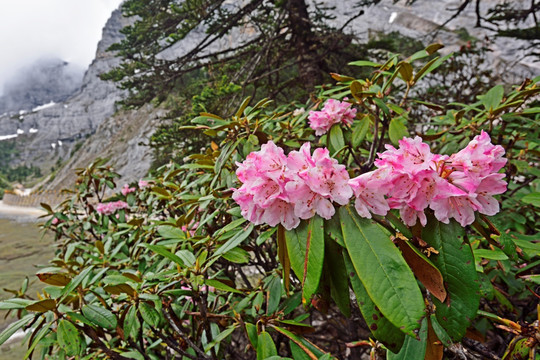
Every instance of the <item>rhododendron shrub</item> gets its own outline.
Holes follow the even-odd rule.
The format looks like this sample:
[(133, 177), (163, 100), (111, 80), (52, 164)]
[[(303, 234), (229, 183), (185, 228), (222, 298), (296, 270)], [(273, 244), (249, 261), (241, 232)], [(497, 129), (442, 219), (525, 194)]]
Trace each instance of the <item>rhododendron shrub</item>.
[[(45, 284), (37, 296), (26, 289), (9, 289), (14, 298), (0, 301), (0, 309), (15, 321), (0, 333), (0, 344), (22, 328), (33, 333), (27, 340), (35, 358), (62, 359), (352, 359), (451, 359), (474, 354), (475, 358), (514, 358), (537, 347), (539, 334), (535, 294), (540, 256), (537, 151), (540, 146), (538, 107), (532, 106), (540, 79), (527, 81), (509, 92), (497, 86), (471, 104), (417, 102), (413, 95), (418, 82), (444, 60), (436, 56), (437, 44), (403, 59), (393, 55), (383, 64), (361, 61), (355, 65), (373, 67), (370, 78), (334, 74), (336, 86), (325, 85), (312, 101), (275, 106), (265, 99), (255, 102), (247, 98), (229, 118), (203, 112), (188, 128), (208, 135), (208, 146), (201, 152), (188, 155), (183, 164), (171, 163), (116, 192), (118, 174), (101, 160), (77, 171), (78, 179), (65, 202), (54, 208), (46, 205), (45, 227), (54, 233), (58, 244), (56, 257), (33, 279)], [(325, 114), (309, 118), (323, 102)], [(425, 117), (409, 116), (422, 110)], [(478, 344), (484, 336), (488, 345)]]
[(333, 125), (342, 123), (346, 125), (351, 125), (356, 115), (357, 109), (351, 107), (351, 103), (344, 101), (342, 102), (335, 99), (328, 99), (325, 103), (321, 111), (310, 111), (308, 118), (310, 127), (314, 130), (316, 135), (322, 135), (328, 132)]

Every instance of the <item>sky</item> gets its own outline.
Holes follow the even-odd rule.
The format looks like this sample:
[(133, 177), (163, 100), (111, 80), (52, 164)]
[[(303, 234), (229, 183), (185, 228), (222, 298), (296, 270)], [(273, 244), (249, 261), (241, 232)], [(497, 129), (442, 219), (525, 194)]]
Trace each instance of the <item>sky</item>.
[(56, 57), (82, 67), (86, 68), (94, 58), (97, 44), (101, 37), (102, 29), (113, 10), (119, 6), (122, 0), (0, 0), (0, 94), (7, 79), (20, 68), (30, 64), (41, 57)]

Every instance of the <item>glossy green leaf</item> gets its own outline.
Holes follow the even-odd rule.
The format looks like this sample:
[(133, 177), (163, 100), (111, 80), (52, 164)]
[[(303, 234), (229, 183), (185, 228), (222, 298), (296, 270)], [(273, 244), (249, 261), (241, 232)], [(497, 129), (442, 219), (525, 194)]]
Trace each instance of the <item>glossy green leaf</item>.
[(257, 344), (257, 360), (263, 360), (269, 358), (273, 356), (277, 356), (277, 350), (275, 345), (269, 333), (264, 331), (259, 334)]
[(324, 223), (322, 218), (316, 215), (308, 221), (302, 221), (298, 227), (285, 233), (289, 257), (291, 261), (291, 267), (303, 285), (302, 300), (305, 306), (306, 306), (317, 289), (319, 284), (323, 266), (324, 254)]
[(273, 277), (268, 286), (267, 297), (267, 314), (274, 314), (278, 308), (281, 299), (282, 291), (281, 279), (278, 277)]
[(224, 258), (229, 261), (238, 264), (244, 264), (249, 262), (251, 258), (250, 253), (245, 250), (241, 248), (237, 247), (230, 250), (224, 254), (223, 255)]
[(501, 85), (496, 85), (488, 91), (485, 95), (481, 96), (481, 101), (484, 106), (486, 110), (491, 111), (498, 107), (502, 100), (504, 95), (504, 87)]
[(165, 246), (148, 244), (145, 244), (147, 243), (139, 245), (145, 247), (162, 256), (166, 258), (183, 267), (185, 265), (181, 258), (178, 256), (169, 251)]
[(117, 322), (116, 316), (109, 310), (99, 306), (95, 305), (84, 305), (81, 310), (84, 316), (96, 326), (101, 327), (108, 329), (112, 329), (116, 328)]
[(377, 225), (368, 219), (360, 218), (354, 209), (348, 206), (340, 207), (339, 213), (344, 239), (355, 270), (364, 286), (369, 296), (385, 317), (404, 332), (416, 337), (415, 331), (420, 327), (420, 320), (424, 314), (424, 303), (422, 295), (412, 272), (403, 258), (400, 252), (394, 245), (387, 234)]
[(409, 134), (407, 128), (402, 122), (399, 118), (392, 118), (389, 125), (389, 137), (393, 144), (397, 146), (399, 141), (403, 139), (403, 137), (407, 137)]
[(34, 300), (15, 298), (14, 299), (10, 299), (0, 302), (0, 310), (20, 309), (24, 309), (27, 306), (35, 302)]
[(81, 343), (81, 339), (78, 332), (77, 328), (70, 322), (66, 320), (62, 319), (58, 322), (57, 333), (57, 340), (60, 348), (64, 350), (67, 356), (74, 356), (78, 354), (80, 350)]
[(158, 232), (163, 238), (168, 239), (185, 239), (186, 237), (185, 232), (180, 228), (174, 226), (168, 225), (162, 225), (157, 228)]
[(326, 237), (325, 240), (325, 267), (330, 283), (330, 293), (332, 298), (336, 303), (341, 311), (346, 317), (350, 317), (351, 313), (350, 306), (350, 302), (349, 285), (346, 267), (343, 258), (342, 251), (346, 251), (330, 238)]
[(128, 311), (125, 317), (123, 329), (124, 329), (124, 335), (126, 338), (131, 337), (134, 339), (138, 338), (137, 337), (138, 332), (140, 328), (140, 322), (137, 316), (137, 309), (135, 306), (131, 306)]
[(257, 329), (256, 325), (249, 323), (245, 323), (246, 331), (248, 335), (248, 337), (254, 349), (257, 349), (258, 345), (258, 338)]
[(1, 345), (5, 342), (16, 332), (23, 327), (33, 319), (34, 319), (35, 315), (33, 314), (27, 314), (27, 315), (20, 319), (12, 323), (5, 328), (0, 334), (0, 345)]
[(154, 307), (149, 304), (145, 302), (141, 302), (139, 306), (139, 311), (145, 323), (155, 328), (159, 326), (161, 318), (159, 313)]
[(448, 298), (445, 303), (441, 303), (437, 299), (433, 299), (436, 309), (436, 315), (439, 323), (455, 341), (460, 341), (478, 310), (480, 297), (478, 280), (476, 272), (473, 254), (469, 245), (464, 242), (465, 229), (454, 220), (447, 224), (443, 224), (430, 215), (427, 225), (422, 231), (422, 239), (440, 253), (436, 255), (432, 255), (430, 259), (441, 272), (447, 286)]
[(208, 279), (204, 281), (207, 286), (215, 287), (213, 288), (220, 290), (227, 292), (240, 293), (242, 293), (242, 292), (227, 285), (215, 279)]
[(355, 294), (356, 300), (363, 316), (371, 332), (376, 339), (383, 343), (386, 347), (395, 352), (399, 351), (402, 345), (406, 335), (393, 324), (383, 315), (370, 298), (364, 286), (358, 277), (348, 253), (344, 253), (343, 256), (351, 286)]
[(444, 329), (439, 323), (437, 319), (435, 314), (431, 314), (430, 317), (431, 324), (434, 331), (438, 338), (446, 348), (452, 345), (452, 340), (448, 334)]
[(382, 65), (374, 62), (363, 60), (359, 60), (361, 61), (356, 61), (348, 63), (348, 65), (359, 66), (378, 67), (379, 67)]
[(340, 123), (336, 124), (334, 124), (331, 128), (329, 133), (330, 149), (331, 153), (335, 153), (339, 150), (343, 148), (345, 145), (343, 134)]
[(369, 129), (369, 127), (371, 120), (369, 116), (364, 116), (363, 118), (359, 120), (354, 122), (353, 127), (353, 131), (351, 139), (351, 141), (353, 148), (357, 148), (364, 139)]
[(539, 192), (536, 192), (528, 194), (521, 198), (521, 200), (523, 203), (530, 204), (536, 207), (540, 207), (540, 194)]
[(390, 352), (392, 351), (387, 352), (387, 360), (423, 360), (426, 352), (427, 338), (428, 329), (427, 318), (424, 318), (421, 323), (421, 326), (419, 334), (419, 340), (415, 338), (410, 336), (406, 336), (404, 343), (400, 350), (397, 354)]

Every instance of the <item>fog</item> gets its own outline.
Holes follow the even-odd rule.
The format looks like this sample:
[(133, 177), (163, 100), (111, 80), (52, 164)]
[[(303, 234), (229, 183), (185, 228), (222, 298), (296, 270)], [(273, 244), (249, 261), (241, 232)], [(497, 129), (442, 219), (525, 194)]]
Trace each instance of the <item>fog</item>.
[(101, 37), (101, 31), (112, 11), (119, 6), (121, 0), (0, 0), (0, 94), (2, 94), (5, 83), (23, 68), (42, 58), (58, 58), (68, 62), (78, 68), (86, 68), (94, 57), (97, 44)]

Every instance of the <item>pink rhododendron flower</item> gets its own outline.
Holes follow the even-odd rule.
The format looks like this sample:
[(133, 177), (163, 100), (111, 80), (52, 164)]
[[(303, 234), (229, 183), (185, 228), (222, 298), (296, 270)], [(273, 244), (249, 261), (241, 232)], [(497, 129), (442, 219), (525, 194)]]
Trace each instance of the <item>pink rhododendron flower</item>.
[(300, 219), (294, 215), (294, 209), (285, 192), (285, 185), (289, 178), (286, 170), (287, 158), (284, 154), (283, 150), (270, 141), (262, 146), (260, 151), (250, 153), (244, 162), (237, 163), (238, 167), (236, 173), (239, 180), (244, 184), (238, 189), (234, 189), (233, 199), (240, 205), (242, 216), (255, 224), (267, 223), (271, 226), (275, 226), (280, 223), (289, 230), (299, 225)]
[(57, 225), (59, 223), (59, 219), (55, 217), (55, 218), (52, 219), (51, 224), (53, 225)]
[(335, 211), (332, 201), (342, 205), (347, 204), (352, 194), (352, 190), (348, 183), (349, 179), (349, 174), (343, 165), (338, 164), (337, 160), (330, 158), (328, 150), (319, 148), (314, 151), (313, 155), (310, 154), (310, 143), (305, 143), (299, 151), (292, 151), (288, 157), (288, 168), (293, 173), (291, 181), (286, 184), (286, 190), (291, 201), (295, 203), (295, 214), (302, 219), (307, 219), (312, 217), (316, 213), (325, 219), (329, 219), (334, 215)]
[(129, 185), (128, 184), (124, 184), (123, 188), (121, 189), (121, 193), (125, 196), (130, 193), (134, 192), (137, 189), (134, 187), (129, 187)]
[(139, 188), (144, 188), (148, 186), (149, 186), (149, 182), (141, 179), (142, 180), (139, 180), (138, 184)]
[[(333, 124), (343, 123), (351, 125), (356, 115), (357, 109), (351, 108), (351, 104), (345, 101), (341, 102), (338, 100), (332, 99), (328, 99), (321, 111), (310, 111), (308, 118), (310, 127), (315, 130), (315, 134), (318, 136), (322, 135), (329, 131)], [(343, 99), (347, 101), (347, 98)]]
[(122, 201), (117, 201), (115, 202), (99, 203), (96, 207), (96, 211), (101, 214), (104, 215), (111, 215), (120, 209), (124, 209), (128, 208), (128, 204), (126, 202)]
[(385, 152), (379, 154), (375, 164), (379, 169), (350, 180), (356, 199), (355, 207), (360, 216), (370, 218), (372, 213), (384, 216), (389, 209), (399, 209), (402, 220), (411, 227), (418, 221), (425, 227), (427, 220), (424, 212), (428, 207), (433, 210), (436, 218), (447, 224), (453, 217), (463, 226), (471, 224), (475, 220), (474, 211), (487, 215), (495, 215), (499, 210), (499, 204), (492, 196), (506, 191), (505, 175), (496, 173), (505, 165), (504, 150), (501, 146), (492, 144), (488, 134), (482, 131), (480, 135), (476, 136), (464, 149), (450, 157), (431, 153), (428, 145), (422, 142), (420, 137), (400, 139), (398, 149), (387, 144)]
[(349, 181), (349, 183), (353, 191), (356, 198), (355, 207), (359, 215), (366, 218), (372, 218), (371, 213), (377, 214), (382, 216), (386, 215), (390, 208), (387, 201), (384, 196), (385, 192), (380, 191), (381, 187), (384, 183), (383, 179), (388, 176), (388, 171), (385, 169), (380, 169), (375, 171), (363, 174)]
[(260, 151), (250, 153), (244, 162), (238, 164), (237, 174), (238, 178), (243, 184), (240, 188), (234, 189), (233, 198), (240, 206), (242, 215), (250, 221), (256, 224), (266, 223), (271, 226), (281, 224), (288, 230), (297, 227), (301, 219), (307, 219), (317, 214), (327, 219), (331, 218), (335, 212), (333, 201), (344, 206), (352, 195), (352, 190), (348, 184), (349, 178), (348, 173), (343, 165), (338, 164), (337, 160), (330, 158), (328, 149), (316, 149), (312, 155), (310, 149), (310, 144), (306, 143), (297, 151), (293, 151), (286, 157), (283, 151), (271, 141), (261, 147)]

